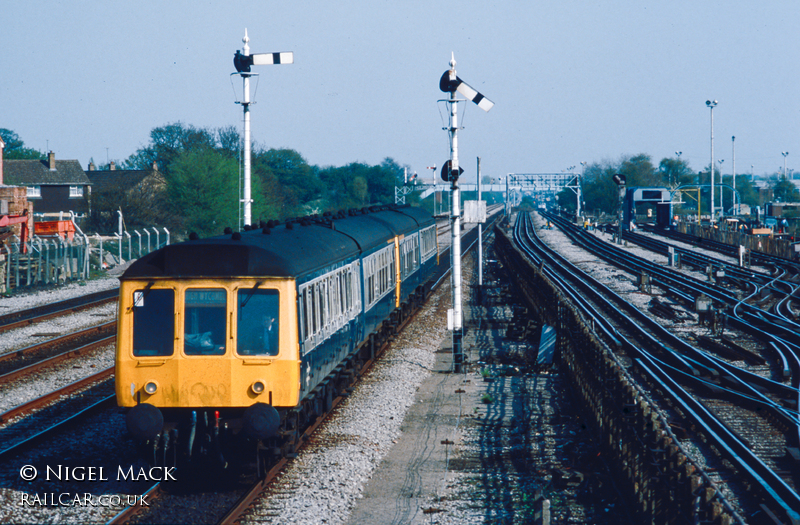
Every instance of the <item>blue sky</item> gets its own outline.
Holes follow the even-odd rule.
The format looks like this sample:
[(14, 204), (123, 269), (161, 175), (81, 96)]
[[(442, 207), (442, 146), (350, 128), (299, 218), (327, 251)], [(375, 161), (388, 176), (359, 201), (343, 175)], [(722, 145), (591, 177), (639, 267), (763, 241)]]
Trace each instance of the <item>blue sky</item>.
[(679, 150), (695, 171), (709, 164), (709, 112), (704, 101), (715, 98), (715, 158), (724, 159), (723, 172), (731, 172), (732, 136), (736, 136), (736, 172), (772, 173), (784, 165), (781, 151), (789, 151), (788, 167), (800, 166), (798, 75), (800, 1), (548, 1), (532, 2), (420, 1), (190, 2), (52, 1), (4, 2), (0, 21), (0, 127), (15, 130), (30, 148), (53, 150), (59, 159), (77, 159), (83, 164), (126, 158), (147, 141), (151, 128), (177, 121), (201, 127), (242, 126), (241, 106), (235, 105), (232, 58), (247, 27), (252, 52), (294, 51), (294, 65), (261, 66), (252, 119), (253, 139), (261, 145), (296, 149), (311, 163), (324, 166), (360, 161), (375, 164), (388, 156), (427, 176), (426, 166), (441, 165), (450, 155), (438, 81), (454, 51), (459, 76), (496, 103), (488, 114), (470, 104), (462, 121), (460, 156), (467, 180), (474, 180), (476, 156), (481, 156), (483, 175), (560, 171), (572, 166), (646, 152), (655, 163)]

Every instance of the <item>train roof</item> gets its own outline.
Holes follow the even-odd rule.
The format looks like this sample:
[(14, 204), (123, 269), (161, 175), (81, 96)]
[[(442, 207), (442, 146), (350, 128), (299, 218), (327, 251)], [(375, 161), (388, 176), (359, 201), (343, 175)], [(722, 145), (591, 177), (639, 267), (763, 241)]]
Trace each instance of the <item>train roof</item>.
[(192, 240), (163, 247), (138, 259), (126, 270), (120, 279), (160, 277), (217, 277), (252, 276), (299, 277), (316, 271), (340, 261), (345, 261), (384, 245), (395, 236), (408, 234), (435, 223), (430, 214), (418, 208), (381, 206), (327, 217), (309, 217), (280, 224), (272, 222), (262, 228), (204, 239)]

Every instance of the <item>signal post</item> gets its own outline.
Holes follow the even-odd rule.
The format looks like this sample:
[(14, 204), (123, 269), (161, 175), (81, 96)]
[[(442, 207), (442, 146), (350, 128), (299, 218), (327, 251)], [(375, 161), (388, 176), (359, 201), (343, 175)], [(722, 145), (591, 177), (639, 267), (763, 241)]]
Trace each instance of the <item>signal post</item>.
[(451, 53), (450, 69), (445, 72), (440, 79), (440, 90), (451, 95), (443, 101), (449, 105), (449, 123), (447, 129), (450, 135), (450, 158), (442, 168), (441, 175), (444, 180), (451, 183), (451, 257), (452, 309), (448, 311), (448, 329), (452, 331), (454, 371), (461, 372), (463, 368), (463, 357), (462, 338), (463, 334), (462, 313), (461, 243), (461, 221), (460, 198), (458, 184), (458, 178), (464, 171), (459, 167), (458, 152), (458, 122), (457, 103), (467, 100), (456, 98), (456, 92), (461, 93), (466, 99), (475, 103), (486, 112), (495, 104), (457, 77), (455, 69), (456, 61)]

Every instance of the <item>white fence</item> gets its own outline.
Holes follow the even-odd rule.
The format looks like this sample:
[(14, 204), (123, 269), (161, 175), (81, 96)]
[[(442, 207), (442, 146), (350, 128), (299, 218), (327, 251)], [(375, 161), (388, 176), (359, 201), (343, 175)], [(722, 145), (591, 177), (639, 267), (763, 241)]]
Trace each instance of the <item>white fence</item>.
[(90, 236), (76, 232), (72, 240), (56, 236), (50, 237), (35, 236), (22, 246), (16, 235), (0, 246), (0, 293), (8, 293), (15, 288), (43, 285), (59, 285), (67, 282), (86, 280), (95, 272), (101, 272), (142, 256), (168, 244), (171, 240), (168, 229), (155, 227), (107, 236), (96, 234)]

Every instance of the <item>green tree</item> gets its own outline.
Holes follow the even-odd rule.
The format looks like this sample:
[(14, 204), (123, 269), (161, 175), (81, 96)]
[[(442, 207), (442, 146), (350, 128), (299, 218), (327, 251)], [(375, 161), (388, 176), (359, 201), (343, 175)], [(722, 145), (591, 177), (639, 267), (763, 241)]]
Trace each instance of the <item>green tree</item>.
[(139, 149), (126, 160), (123, 166), (126, 169), (140, 170), (151, 169), (154, 161), (162, 173), (168, 176), (173, 168), (173, 163), (185, 152), (206, 148), (213, 148), (217, 145), (214, 132), (177, 122), (154, 128), (150, 133), (150, 144)]
[(782, 175), (779, 179), (774, 182), (772, 186), (774, 202), (800, 202), (800, 193), (793, 183), (784, 176)]
[(386, 157), (379, 166), (374, 166), (371, 170), (370, 176), (367, 180), (369, 189), (370, 202), (373, 204), (387, 204), (394, 203), (394, 187), (404, 184), (404, 168), (397, 163), (393, 158)]
[(759, 204), (759, 194), (750, 177), (746, 175), (743, 175), (736, 178), (736, 188), (739, 194), (741, 200), (740, 204), (746, 204), (754, 206)]
[(46, 156), (37, 150), (25, 147), (24, 143), (16, 132), (4, 128), (0, 128), (0, 135), (5, 145), (3, 152), (4, 159), (13, 160), (45, 160)]
[(369, 188), (368, 179), (370, 175), (370, 167), (361, 163), (352, 163), (342, 167), (335, 167), (331, 166), (318, 170), (319, 179), (324, 184), (326, 189), (325, 193), (326, 197), (325, 209), (331, 211), (338, 209), (360, 208), (369, 204)]
[(304, 214), (304, 206), (322, 197), (324, 187), (315, 171), (297, 151), (290, 149), (283, 148), (255, 151), (252, 158), (253, 171), (258, 173), (263, 183), (263, 187), (266, 191), (265, 200), (279, 204), (278, 214), (282, 218)]
[(181, 218), (181, 225), (185, 232), (195, 231), (202, 237), (221, 234), (226, 226), (238, 231), (238, 166), (236, 161), (209, 147), (193, 149), (182, 152), (174, 159), (170, 173), (166, 176), (169, 200), (174, 216)]
[[(593, 163), (585, 167), (582, 186), (582, 194), (586, 210), (590, 213), (602, 212), (612, 214), (616, 212), (618, 205), (618, 187), (613, 181), (613, 176), (619, 172), (619, 164), (604, 161), (600, 163)], [(573, 201), (572, 209), (574, 209), (575, 196), (571, 190), (565, 190), (572, 194), (571, 200)], [(564, 195), (565, 201), (569, 201), (569, 196)]]
[(660, 161), (658, 171), (661, 178), (661, 184), (670, 187), (677, 187), (682, 185), (691, 184), (696, 181), (696, 175), (689, 167), (687, 161), (683, 160), (679, 158), (664, 158)]
[(626, 184), (628, 188), (637, 187), (655, 187), (662, 186), (663, 182), (661, 177), (652, 164), (650, 156), (645, 154), (639, 154), (635, 156), (624, 158), (620, 164), (618, 173), (626, 176)]

